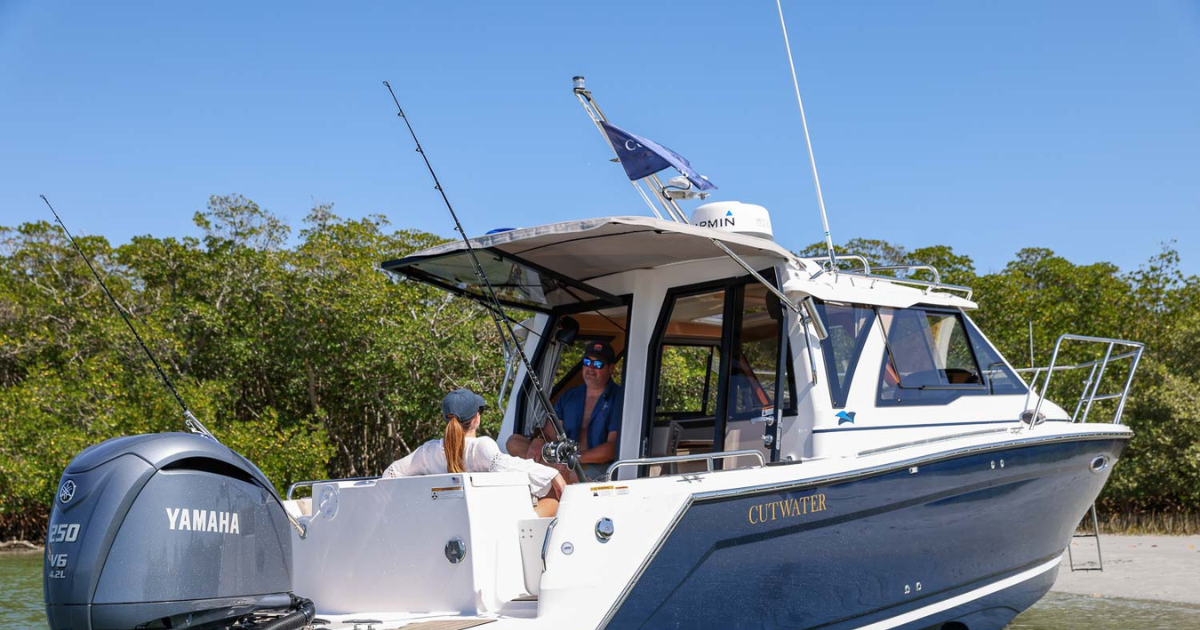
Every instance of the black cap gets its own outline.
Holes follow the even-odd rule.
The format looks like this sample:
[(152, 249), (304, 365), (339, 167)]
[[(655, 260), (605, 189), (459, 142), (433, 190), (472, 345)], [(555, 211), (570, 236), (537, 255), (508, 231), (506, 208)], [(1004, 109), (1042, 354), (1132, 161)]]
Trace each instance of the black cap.
[(585, 349), (584, 356), (587, 357), (599, 358), (609, 363), (615, 362), (615, 353), (610, 345), (604, 341), (597, 340), (587, 342)]

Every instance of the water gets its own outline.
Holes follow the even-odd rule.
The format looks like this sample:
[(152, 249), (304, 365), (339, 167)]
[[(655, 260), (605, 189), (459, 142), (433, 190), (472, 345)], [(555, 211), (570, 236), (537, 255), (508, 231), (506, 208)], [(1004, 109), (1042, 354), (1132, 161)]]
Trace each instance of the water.
[(0, 628), (18, 630), (36, 629), (42, 630), (48, 627), (43, 602), (42, 582), (43, 554), (36, 552), (0, 552)]
[[(1105, 599), (1086, 596), (1050, 593), (1036, 605), (1021, 615), (1009, 626), (1007, 630), (1200, 630), (1200, 606), (1120, 599)], [(43, 630), (46, 626), (42, 597), (42, 555), (38, 553), (0, 553), (0, 629)]]

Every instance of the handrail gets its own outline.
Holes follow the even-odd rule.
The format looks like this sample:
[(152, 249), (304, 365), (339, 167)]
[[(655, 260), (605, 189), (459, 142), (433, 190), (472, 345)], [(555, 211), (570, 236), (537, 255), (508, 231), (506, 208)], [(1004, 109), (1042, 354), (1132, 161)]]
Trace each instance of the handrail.
[(873, 271), (900, 271), (927, 270), (933, 273), (934, 277), (934, 284), (941, 286), (940, 272), (936, 268), (931, 265), (921, 264), (906, 264), (902, 265), (876, 266)]
[(296, 482), (290, 485), (286, 494), (286, 500), (292, 500), (294, 490), (303, 487), (310, 487), (320, 483), (333, 483), (351, 481), (356, 481), (379, 480), (382, 476), (372, 476), (370, 477), (361, 477), (334, 479), (316, 480), (308, 480)]
[[(942, 283), (940, 273), (934, 266), (925, 264), (913, 264), (878, 266), (872, 267), (865, 256), (854, 254), (844, 254), (836, 256), (838, 260), (846, 259), (860, 261), (863, 265), (862, 269), (828, 269), (825, 263), (815, 258), (810, 259), (819, 261), (822, 267), (808, 279), (813, 280), (828, 271), (835, 273), (844, 273), (867, 278), (884, 280), (900, 284), (908, 284), (926, 288), (926, 292), (940, 289), (965, 293), (966, 299), (971, 300), (974, 291), (970, 287)], [(880, 275), (873, 272), (880, 271), (906, 271), (908, 270), (928, 270), (934, 274), (934, 282)]]
[[(1045, 400), (1049, 385), (1055, 372), (1073, 369), (1091, 368), (1088, 376), (1084, 383), (1084, 389), (1071, 417), (1072, 422), (1086, 422), (1093, 404), (1097, 400), (1119, 399), (1111, 424), (1119, 424), (1132, 382), (1144, 348), (1143, 343), (1123, 339), (1064, 334), (1056, 341), (1049, 366), (1016, 370), (1020, 372), (1034, 371), (1034, 376), (1030, 383), (1030, 393), (1036, 386), (1036, 379), (1042, 372), (1046, 374), (1037, 403), (1029, 420), (1030, 430), (1039, 423), (1040, 408)], [(1057, 366), (1057, 359), (1064, 341), (1079, 341), (1089, 343), (1107, 344), (1103, 358), (1070, 366)], [(1132, 357), (1129, 373), (1120, 392), (1111, 394), (1098, 394), (1100, 384), (1109, 363)], [(1129, 347), (1133, 350), (1113, 356), (1113, 350), (1115, 346)]]
[(848, 275), (866, 278), (886, 281), (898, 284), (905, 284), (923, 287), (933, 290), (944, 289), (950, 291), (964, 292), (966, 296), (969, 301), (973, 295), (973, 289), (969, 287), (942, 283), (942, 284), (913, 279), (862, 273), (855, 271), (843, 271)]
[(740, 450), (734, 451), (688, 455), (667, 456), (621, 460), (610, 465), (605, 474), (604, 481), (611, 481), (613, 472), (622, 467), (685, 462), (707, 460), (707, 472), (713, 472), (715, 459), (726, 459), (745, 456), (754, 456), (758, 458), (760, 467), (765, 466), (766, 462), (761, 452), (757, 450)]
[(844, 254), (836, 256), (839, 260), (843, 259), (856, 260), (862, 263), (862, 272), (868, 274), (872, 274), (872, 268), (866, 257), (858, 254)]
[[(1071, 365), (1054, 366), (1053, 371), (1065, 371), (1087, 367), (1091, 367), (1097, 365), (1102, 362), (1102, 358), (1097, 360)], [(1041, 367), (1014, 368), (1013, 371), (1017, 373), (1034, 373), (1034, 380), (1042, 373), (1048, 370), (1048, 367)], [(1109, 358), (1109, 362), (1120, 360), (1134, 356), (1138, 352), (1135, 350), (1113, 356)]]

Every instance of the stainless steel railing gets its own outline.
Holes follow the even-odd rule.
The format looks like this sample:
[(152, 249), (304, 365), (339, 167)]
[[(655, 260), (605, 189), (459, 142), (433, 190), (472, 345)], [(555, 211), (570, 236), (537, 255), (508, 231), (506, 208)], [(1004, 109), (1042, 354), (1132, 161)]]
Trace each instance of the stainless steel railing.
[[(839, 273), (871, 279), (924, 288), (926, 293), (937, 290), (962, 293), (969, 301), (973, 295), (973, 289), (965, 286), (942, 283), (940, 273), (934, 266), (922, 264), (878, 266), (872, 267), (864, 256), (853, 254), (843, 254), (837, 256), (837, 260), (850, 260), (859, 261), (863, 267), (856, 269), (834, 269), (833, 273)], [(923, 270), (930, 271), (934, 277), (934, 282), (878, 274), (877, 271), (914, 271)], [(809, 278), (813, 279), (830, 270), (822, 264), (822, 268)]]
[(381, 478), (380, 476), (370, 476), (368, 477), (363, 477), (317, 480), (308, 480), (295, 482), (289, 486), (286, 495), (286, 500), (292, 500), (294, 491), (299, 488), (310, 487), (320, 483), (333, 483), (351, 481), (368, 481), (377, 480)]
[[(1111, 423), (1119, 424), (1132, 382), (1144, 348), (1144, 344), (1127, 340), (1068, 334), (1064, 334), (1057, 339), (1049, 366), (1017, 369), (1017, 373), (1033, 373), (1028, 386), (1031, 394), (1036, 388), (1038, 378), (1044, 375), (1040, 394), (1029, 421), (1031, 428), (1039, 423), (1039, 414), (1053, 376), (1057, 372), (1088, 369), (1088, 374), (1083, 383), (1083, 389), (1071, 417), (1071, 422), (1086, 422), (1094, 402), (1106, 400), (1118, 400)], [(1073, 341), (1106, 345), (1103, 358), (1072, 365), (1058, 365), (1058, 358), (1064, 342)], [(1119, 392), (1100, 394), (1099, 389), (1107, 369), (1112, 362), (1131, 359), (1128, 373)], [(1113, 350), (1118, 347), (1132, 348), (1131, 350), (1114, 355)]]
[(606, 472), (604, 481), (610, 481), (614, 472), (620, 468), (630, 466), (652, 465), (676, 463), (695, 461), (707, 461), (707, 472), (712, 472), (714, 468), (714, 461), (718, 459), (728, 459), (740, 457), (753, 456), (759, 459), (759, 467), (766, 466), (766, 461), (761, 452), (757, 450), (741, 450), (734, 451), (686, 455), (665, 456), (620, 460), (610, 465)]

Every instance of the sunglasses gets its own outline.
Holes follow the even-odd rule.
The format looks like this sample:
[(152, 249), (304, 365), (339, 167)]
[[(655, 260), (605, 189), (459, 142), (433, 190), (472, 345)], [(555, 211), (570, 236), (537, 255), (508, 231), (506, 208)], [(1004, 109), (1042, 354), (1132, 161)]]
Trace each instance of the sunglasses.
[(595, 369), (603, 369), (607, 363), (603, 360), (599, 359), (594, 359), (586, 357), (582, 359), (582, 366)]

